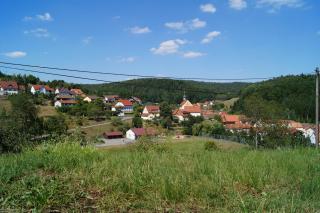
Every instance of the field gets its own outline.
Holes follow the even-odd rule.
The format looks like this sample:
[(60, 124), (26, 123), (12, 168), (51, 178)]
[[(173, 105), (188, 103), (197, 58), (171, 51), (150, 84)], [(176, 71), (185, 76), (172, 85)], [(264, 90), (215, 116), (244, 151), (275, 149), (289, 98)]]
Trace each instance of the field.
[(219, 144), (219, 150), (209, 151), (204, 149), (206, 142), (200, 139), (193, 139), (176, 143), (168, 142), (163, 144), (135, 145), (130, 147), (99, 150), (90, 147), (82, 148), (78, 145), (69, 141), (53, 145), (43, 145), (33, 150), (27, 150), (23, 153), (15, 155), (11, 154), (0, 156), (0, 209), (22, 209), (27, 210), (36, 209), (42, 211), (58, 210), (63, 211), (113, 211), (167, 211), (236, 212), (268, 211), (293, 212), (312, 212), (319, 211), (320, 207), (319, 199), (320, 195), (320, 156), (318, 151), (313, 149), (275, 150), (254, 151), (247, 147)]
[(54, 106), (38, 106), (39, 112), (38, 116), (39, 115), (41, 117), (54, 116), (58, 115), (57, 111)]
[(9, 100), (2, 98), (0, 98), (0, 109), (6, 109), (4, 110), (9, 111), (11, 108), (11, 104)]

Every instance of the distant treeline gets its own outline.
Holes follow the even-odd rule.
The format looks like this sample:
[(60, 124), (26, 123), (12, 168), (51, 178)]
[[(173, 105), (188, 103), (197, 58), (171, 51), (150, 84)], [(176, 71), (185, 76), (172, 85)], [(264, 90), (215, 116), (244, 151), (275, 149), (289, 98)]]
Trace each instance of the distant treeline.
[(185, 93), (188, 99), (193, 102), (216, 99), (223, 100), (229, 99), (234, 97), (238, 97), (240, 90), (249, 85), (249, 83), (241, 83), (237, 82), (231, 83), (213, 83), (192, 81), (188, 81), (165, 79), (138, 79), (134, 80), (130, 80), (118, 83), (100, 84), (90, 84), (82, 85), (82, 89), (88, 93), (100, 95), (111, 94), (117, 94), (123, 97), (137, 96), (146, 102), (160, 102), (177, 103), (181, 101), (184, 94)]
[(241, 92), (240, 99), (235, 105), (233, 109), (234, 112), (240, 112), (249, 115), (257, 115), (261, 117), (272, 119), (291, 119), (303, 122), (315, 122), (315, 75), (297, 75), (299, 76), (290, 75), (276, 78), (262, 82), (253, 84), (245, 88)]

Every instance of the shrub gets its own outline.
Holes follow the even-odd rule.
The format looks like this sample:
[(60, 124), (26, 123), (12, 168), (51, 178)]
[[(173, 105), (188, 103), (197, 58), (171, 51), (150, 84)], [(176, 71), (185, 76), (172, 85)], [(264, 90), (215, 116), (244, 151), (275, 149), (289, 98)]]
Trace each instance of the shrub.
[(146, 152), (153, 151), (161, 153), (163, 152), (167, 152), (169, 148), (168, 147), (165, 143), (158, 143), (154, 141), (149, 137), (140, 137), (138, 141), (131, 145), (131, 151)]
[(208, 151), (212, 151), (219, 150), (219, 149), (215, 142), (213, 141), (207, 141), (204, 145), (204, 149)]

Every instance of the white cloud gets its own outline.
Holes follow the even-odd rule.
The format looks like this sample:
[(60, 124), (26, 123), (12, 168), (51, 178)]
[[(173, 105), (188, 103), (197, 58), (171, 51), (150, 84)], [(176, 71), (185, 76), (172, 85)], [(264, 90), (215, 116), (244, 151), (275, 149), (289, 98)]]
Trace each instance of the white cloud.
[(257, 7), (262, 8), (260, 7), (265, 7), (270, 8), (269, 12), (274, 12), (277, 10), (281, 9), (282, 7), (297, 8), (302, 7), (304, 4), (303, 0), (258, 0), (257, 3)]
[(200, 5), (200, 8), (202, 12), (209, 13), (215, 13), (216, 11), (216, 9), (214, 5), (209, 3), (208, 4)]
[(205, 37), (205, 38), (202, 39), (201, 43), (206, 44), (206, 43), (210, 43), (213, 39), (221, 35), (221, 32), (217, 31), (211, 31), (213, 32), (209, 32)]
[(50, 34), (48, 30), (43, 28), (36, 28), (38, 29), (28, 30), (24, 31), (24, 34), (29, 35), (30, 35), (41, 38), (45, 38), (50, 37)]
[(165, 26), (168, 28), (176, 30), (183, 30), (184, 28), (184, 23), (182, 22), (168, 22), (170, 23), (165, 23)]
[(112, 18), (113, 20), (117, 20), (121, 18), (121, 16), (113, 16)]
[(195, 58), (200, 57), (206, 55), (205, 53), (190, 51), (183, 53), (183, 57), (186, 58)]
[(24, 57), (28, 54), (26, 52), (20, 51), (15, 51), (11, 52), (8, 52), (4, 54), (6, 56), (12, 58), (19, 58)]
[(29, 16), (25, 16), (23, 19), (23, 21), (31, 21), (33, 18)]
[(207, 23), (206, 22), (199, 19), (200, 18), (196, 18), (191, 20), (183, 22), (171, 22), (165, 23), (165, 27), (175, 30), (176, 30), (182, 33), (185, 33), (191, 30), (194, 30), (199, 29), (205, 27)]
[(82, 43), (85, 45), (87, 45), (91, 43), (93, 39), (93, 37), (91, 36), (89, 36), (87, 37), (83, 39), (82, 38)]
[(186, 40), (176, 39), (174, 40), (168, 40), (161, 43), (160, 44), (158, 48), (151, 48), (150, 50), (153, 54), (160, 55), (165, 55), (177, 53), (180, 47), (181, 46), (187, 43), (187, 41)]
[(247, 2), (244, 0), (229, 0), (229, 5), (232, 9), (239, 10), (245, 9), (247, 6)]
[(36, 16), (39, 20), (44, 21), (53, 21), (53, 19), (51, 15), (49, 14), (51, 13), (46, 12), (48, 13), (44, 13), (43, 15), (40, 14)]
[(149, 33), (152, 31), (147, 27), (140, 27), (136, 26), (131, 28), (130, 27), (130, 32), (134, 34), (142, 34)]
[(119, 58), (121, 59), (117, 62), (124, 63), (132, 63), (136, 61), (136, 58), (131, 56), (129, 57), (125, 57)]
[(50, 15), (51, 14), (47, 12), (43, 14), (39, 14), (33, 17), (31, 16), (25, 16), (23, 19), (23, 21), (27, 21), (38, 20), (46, 22), (51, 21), (53, 21), (53, 17)]

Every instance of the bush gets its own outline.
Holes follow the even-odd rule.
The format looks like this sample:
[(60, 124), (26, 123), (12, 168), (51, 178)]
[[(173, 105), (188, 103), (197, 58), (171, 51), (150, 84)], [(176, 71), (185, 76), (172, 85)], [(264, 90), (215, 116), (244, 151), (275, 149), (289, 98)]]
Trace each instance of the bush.
[(131, 151), (145, 152), (154, 151), (160, 153), (166, 152), (170, 149), (169, 148), (165, 143), (158, 143), (152, 140), (151, 138), (147, 137), (141, 137), (137, 142), (131, 145)]
[(215, 142), (213, 141), (207, 141), (204, 145), (204, 149), (208, 151), (214, 151), (219, 150), (219, 149)]

